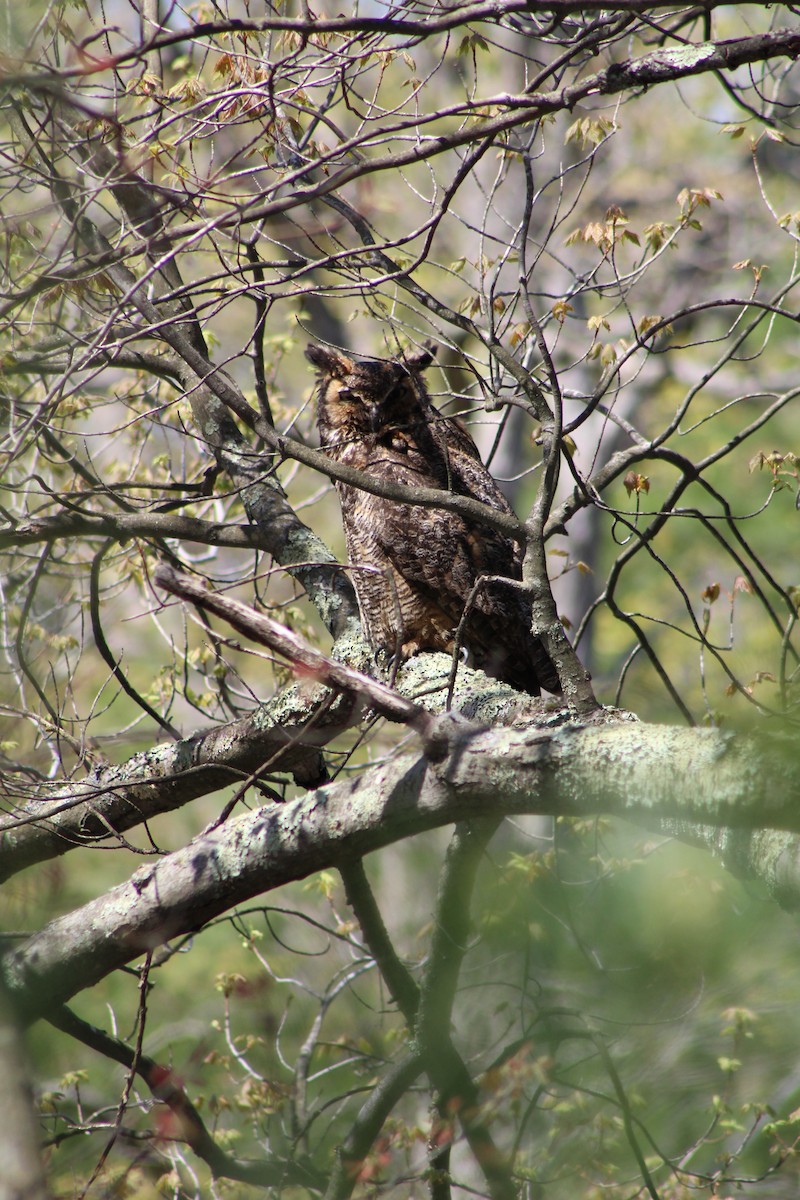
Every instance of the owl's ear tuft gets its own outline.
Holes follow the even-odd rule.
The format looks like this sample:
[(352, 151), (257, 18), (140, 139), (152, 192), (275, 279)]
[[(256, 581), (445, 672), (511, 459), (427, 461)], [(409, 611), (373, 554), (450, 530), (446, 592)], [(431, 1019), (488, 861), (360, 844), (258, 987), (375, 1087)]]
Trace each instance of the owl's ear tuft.
[(353, 364), (351, 360), (329, 349), (310, 343), (306, 346), (305, 357), (315, 366), (320, 373), (341, 379), (352, 372)]
[(403, 360), (409, 370), (414, 371), (421, 372), (431, 365), (437, 353), (437, 347), (432, 343), (426, 343), (421, 350), (413, 353), (405, 352)]

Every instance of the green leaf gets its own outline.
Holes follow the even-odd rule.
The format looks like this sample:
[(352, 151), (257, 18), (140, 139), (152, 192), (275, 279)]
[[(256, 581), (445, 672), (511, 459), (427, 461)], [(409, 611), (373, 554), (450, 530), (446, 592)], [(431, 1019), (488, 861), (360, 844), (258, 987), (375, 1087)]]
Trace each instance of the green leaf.
[(456, 52), (457, 57), (462, 57), (479, 49), (488, 53), (490, 48), (486, 41), (478, 33), (471, 33), (464, 36), (458, 46)]

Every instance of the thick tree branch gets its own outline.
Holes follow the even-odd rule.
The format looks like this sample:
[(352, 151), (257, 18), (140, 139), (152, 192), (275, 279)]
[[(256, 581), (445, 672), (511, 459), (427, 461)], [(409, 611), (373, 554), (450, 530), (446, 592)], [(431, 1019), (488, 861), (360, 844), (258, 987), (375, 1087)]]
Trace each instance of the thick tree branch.
[[(747, 829), (772, 828), (800, 832), (800, 764), (791, 741), (728, 735), (716, 730), (686, 730), (625, 722), (544, 732), (532, 725), (475, 732), (443, 718), (452, 727), (452, 752), (438, 765), (409, 754), (375, 766), (359, 778), (326, 786), (291, 804), (267, 806), (231, 822), (170, 855), (140, 868), (129, 881), (48, 926), (5, 959), (6, 978), (32, 1019), (158, 944), (190, 931), (251, 897), (345, 862), (427, 829), (465, 819), (532, 813), (680, 819)], [(753, 843), (750, 873), (762, 873), (783, 903), (799, 903), (800, 859), (794, 839), (777, 859), (763, 866)]]
[(163, 812), (172, 811), (201, 796), (244, 783), (264, 772), (286, 772), (307, 786), (317, 784), (323, 776), (319, 749), (353, 722), (353, 698), (342, 696), (331, 704), (326, 690), (292, 687), (251, 716), (192, 735), (176, 743), (161, 744), (137, 754), (121, 764), (99, 764), (84, 781), (41, 782), (36, 798), (30, 799), (31, 787), (26, 784), (24, 804), (15, 804), (12, 780), (4, 779), (6, 813), (0, 821), (0, 882), (32, 864), (62, 855), (74, 847), (108, 841)]
[[(304, 683), (278, 695), (249, 717), (195, 733), (177, 743), (157, 745), (118, 764), (99, 763), (86, 779), (78, 781), (41, 781), (32, 800), (30, 780), (15, 784), (11, 775), (0, 780), (5, 790), (7, 815), (0, 819), (0, 882), (31, 865), (61, 855), (76, 846), (106, 841), (158, 815), (229, 786), (242, 784), (264, 772), (287, 772), (305, 787), (318, 785), (324, 776), (319, 750), (356, 720), (352, 693), (342, 694), (331, 703), (331, 693), (319, 685), (311, 689)], [(568, 709), (551, 708), (465, 666), (459, 664), (452, 710), (480, 724), (509, 721), (522, 712), (546, 714), (554, 727), (572, 719)], [(418, 698), (430, 713), (446, 711), (451, 659), (443, 654), (426, 654), (409, 661), (400, 671), (394, 684), (402, 696)], [(337, 646), (341, 653), (363, 661), (364, 644), (345, 641)]]

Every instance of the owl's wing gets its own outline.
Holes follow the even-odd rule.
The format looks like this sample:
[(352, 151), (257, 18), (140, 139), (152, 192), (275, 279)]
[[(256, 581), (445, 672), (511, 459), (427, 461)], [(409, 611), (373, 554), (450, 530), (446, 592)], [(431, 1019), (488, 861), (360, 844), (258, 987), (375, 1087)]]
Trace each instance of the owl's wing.
[[(382, 501), (376, 504), (374, 498), (357, 505), (362, 511), (353, 513), (353, 520), (367, 519), (372, 540), (381, 557), (406, 581), (422, 592), (451, 618), (454, 627), (458, 624), (476, 580), (482, 575), (495, 575), (519, 579), (519, 569), (513, 541), (489, 528), (470, 524), (457, 514), (443, 510)], [(382, 473), (385, 478), (416, 487), (442, 488), (437, 473), (429, 473), (413, 453), (384, 459)], [(480, 591), (474, 601), (477, 612), (488, 618), (495, 613), (507, 615), (507, 596), (518, 597), (517, 590), (498, 586)]]
[[(530, 633), (531, 617), (530, 601), (517, 587), (499, 582), (486, 583), (472, 596), (473, 588), (481, 576), (495, 576), (514, 581), (521, 579), (521, 550), (516, 543), (492, 528), (463, 520), (459, 515), (442, 510), (388, 504), (374, 532), (382, 558), (415, 590), (422, 604), (427, 603), (445, 613), (456, 630), (472, 594), (471, 604), (463, 639), (478, 666), (518, 687), (538, 694), (541, 685), (554, 692), (561, 691), (558, 675), (542, 644)], [(452, 491), (479, 499), (496, 510), (511, 513), (510, 507), (484, 465), (465, 430), (448, 448)], [(417, 486), (442, 487), (440, 471), (431, 471), (427, 459), (412, 448), (404, 455), (384, 464), (384, 476)]]
[[(442, 510), (392, 502), (352, 488), (340, 490), (343, 514), (351, 543), (361, 561), (371, 558), (383, 567), (389, 566), (410, 585), (445, 612), (456, 626), (478, 572), (496, 567), (487, 565), (486, 547), (482, 546), (484, 532), (492, 541), (492, 530), (481, 530), (479, 537), (471, 536), (468, 526), (458, 515)], [(437, 463), (407, 438), (401, 452), (388, 447), (375, 447), (365, 467), (371, 476), (415, 488), (442, 489), (445, 483)]]
[(453, 490), (460, 494), (469, 495), (506, 514), (513, 515), (513, 511), (507, 499), (484, 464), (476, 445), (463, 423), (457, 418), (444, 416), (431, 403), (432, 432), (445, 457)]
[[(356, 489), (340, 489), (351, 563), (378, 568), (376, 573), (358, 572), (354, 577), (370, 642), (385, 648), (393, 648), (399, 635), (411, 654), (418, 649), (449, 649), (469, 601), (470, 607), (462, 638), (476, 665), (519, 688), (538, 694), (541, 684), (553, 692), (559, 689), (558, 677), (541, 644), (530, 633), (530, 601), (512, 584), (489, 582), (472, 592), (481, 576), (495, 576), (513, 581), (521, 579), (520, 551), (513, 541), (496, 531), (444, 510), (395, 503)], [(395, 430), (368, 450), (363, 442), (351, 461), (372, 476), (418, 488), (451, 489), (454, 493), (475, 497), (496, 510), (510, 513), (510, 507), (484, 466), (470, 437), (464, 430), (435, 433), (431, 421), (408, 423), (403, 431)]]
[[(541, 642), (530, 633), (532, 615), (529, 598), (512, 584), (521, 577), (516, 549), (511, 541), (484, 527), (469, 527), (458, 515), (438, 510), (393, 505), (406, 511), (384, 521), (377, 533), (381, 553), (394, 572), (412, 587), (419, 607), (446, 614), (452, 632), (435, 648), (448, 649), (469, 601), (470, 607), (460, 643), (470, 652), (475, 665), (518, 688), (538, 695), (542, 686), (553, 693), (561, 691), (559, 677)], [(486, 582), (473, 593), (474, 584), (483, 576), (501, 577), (511, 582)]]

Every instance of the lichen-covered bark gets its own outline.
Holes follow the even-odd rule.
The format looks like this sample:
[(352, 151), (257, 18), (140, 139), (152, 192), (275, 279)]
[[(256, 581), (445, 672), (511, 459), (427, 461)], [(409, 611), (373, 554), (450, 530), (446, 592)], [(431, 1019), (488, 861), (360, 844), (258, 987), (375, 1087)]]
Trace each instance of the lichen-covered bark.
[[(411, 753), (377, 765), (356, 779), (321, 787), (292, 804), (270, 805), (232, 821), (178, 851), (139, 869), (130, 880), (81, 908), (55, 921), (4, 959), (6, 979), (32, 1018), (150, 949), (259, 894), (361, 856), (426, 829), (466, 819), (526, 813), (589, 816), (602, 813), (632, 818), (681, 820), (740, 828), (800, 831), (800, 761), (784, 740), (734, 736), (717, 731), (648, 726), (610, 716), (589, 725), (544, 729), (531, 718), (486, 731), (449, 716), (441, 718), (441, 744), (449, 749), (436, 764)], [(792, 886), (797, 876), (793, 843), (784, 843), (780, 871), (771, 857), (767, 876), (778, 884), (782, 902), (798, 901)], [(765, 874), (753, 840), (748, 873)]]
[[(159, 744), (119, 764), (99, 764), (84, 781), (42, 782), (35, 797), (10, 805), (0, 820), (0, 882), (36, 863), (61, 856), (76, 845), (96, 844), (132, 829), (162, 812), (172, 811), (204, 795), (247, 781), (252, 772), (285, 772), (307, 787), (320, 781), (320, 748), (352, 724), (360, 709), (352, 696), (340, 695), (332, 701), (326, 688), (290, 687), (247, 718), (190, 735), (175, 743)], [(520, 711), (537, 712), (547, 725), (563, 723), (570, 715), (559, 705), (536, 701), (476, 671), (459, 666), (451, 706), (466, 719), (486, 725), (506, 721)], [(446, 655), (425, 655), (406, 664), (396, 682), (401, 696), (418, 698), (432, 714), (445, 711), (451, 662)], [(361, 671), (370, 667), (371, 656), (361, 637), (354, 634), (337, 642), (333, 653), (345, 663)]]
[(195, 799), (233, 785), (241, 785), (258, 772), (281, 771), (307, 786), (318, 782), (323, 775), (320, 748), (352, 723), (353, 697), (339, 696), (331, 701), (327, 690), (292, 687), (246, 718), (191, 735), (175, 743), (160, 744), (139, 753), (120, 764), (100, 764), (85, 780), (41, 784), (37, 796), (16, 806), (9, 803), (0, 823), (0, 882), (31, 865), (62, 855), (77, 845), (97, 844), (138, 826), (160, 813), (174, 810)]

